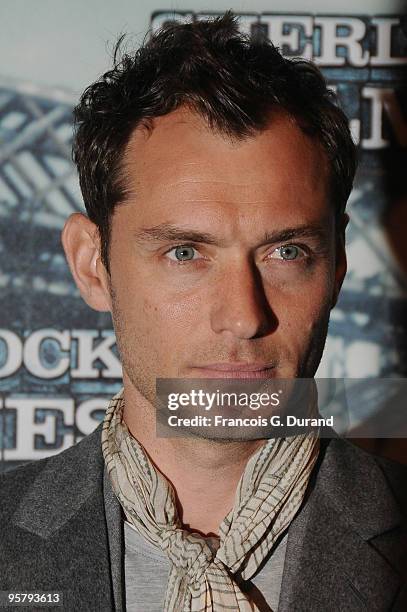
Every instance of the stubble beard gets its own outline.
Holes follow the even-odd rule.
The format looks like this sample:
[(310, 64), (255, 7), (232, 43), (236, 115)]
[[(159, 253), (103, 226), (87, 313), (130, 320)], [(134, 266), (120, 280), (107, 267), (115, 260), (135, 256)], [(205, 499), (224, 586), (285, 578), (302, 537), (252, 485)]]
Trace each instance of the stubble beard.
[[(131, 330), (127, 329), (125, 316), (119, 305), (119, 301), (111, 284), (110, 286), (112, 309), (112, 318), (116, 336), (117, 346), (123, 371), (136, 391), (151, 405), (151, 409), (155, 412), (156, 400), (156, 378), (151, 376), (151, 371), (148, 370), (149, 364), (142, 360), (142, 354), (132, 349), (143, 345), (138, 339), (133, 337)], [(330, 311), (330, 306), (326, 303), (317, 322), (314, 326), (312, 338), (308, 350), (299, 364), (293, 378), (313, 378), (321, 360), (326, 341), (329, 323)], [(224, 443), (235, 443), (246, 439), (239, 437), (238, 432), (232, 437), (227, 436), (221, 437), (212, 435), (209, 429), (198, 429), (193, 437), (215, 444)], [(158, 354), (155, 359), (151, 358), (151, 363), (159, 364)], [(259, 438), (262, 438), (259, 431)]]

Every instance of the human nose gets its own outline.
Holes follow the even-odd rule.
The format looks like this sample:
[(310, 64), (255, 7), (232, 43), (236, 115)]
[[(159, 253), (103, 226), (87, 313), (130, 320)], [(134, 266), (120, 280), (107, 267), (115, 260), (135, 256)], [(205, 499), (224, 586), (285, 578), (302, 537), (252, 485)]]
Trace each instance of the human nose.
[(271, 308), (265, 293), (260, 273), (254, 263), (248, 262), (238, 262), (232, 268), (228, 269), (216, 290), (216, 302), (211, 314), (211, 325), (214, 333), (229, 332), (238, 338), (249, 339), (264, 336), (275, 328), (277, 324), (277, 319)]

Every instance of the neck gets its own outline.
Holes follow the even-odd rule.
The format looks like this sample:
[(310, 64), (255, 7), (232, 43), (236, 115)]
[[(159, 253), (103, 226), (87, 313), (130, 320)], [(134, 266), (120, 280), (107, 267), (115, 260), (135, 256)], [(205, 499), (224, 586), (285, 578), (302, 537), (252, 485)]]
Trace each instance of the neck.
[(157, 469), (164, 475), (171, 484), (175, 492), (179, 517), (185, 529), (197, 532), (205, 536), (218, 536), (219, 526), (234, 504), (234, 498), (238, 483), (250, 457), (264, 444), (264, 440), (236, 441), (225, 441), (196, 438), (158, 438), (156, 434), (156, 426), (155, 409), (128, 380), (124, 379), (124, 406), (123, 419), (131, 433), (144, 448)]

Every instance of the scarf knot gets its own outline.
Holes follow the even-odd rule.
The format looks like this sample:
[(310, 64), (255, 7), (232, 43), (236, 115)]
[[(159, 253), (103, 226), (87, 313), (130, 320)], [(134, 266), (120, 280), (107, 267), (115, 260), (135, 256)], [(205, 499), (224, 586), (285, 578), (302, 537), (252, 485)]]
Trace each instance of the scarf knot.
[[(202, 537), (197, 534), (191, 534), (180, 528), (170, 528), (162, 530), (159, 534), (159, 546), (168, 556), (178, 571), (179, 575), (187, 577), (191, 585), (194, 583), (199, 584), (208, 568), (213, 561), (214, 556), (211, 550)], [(182, 551), (182, 556), (179, 551)]]

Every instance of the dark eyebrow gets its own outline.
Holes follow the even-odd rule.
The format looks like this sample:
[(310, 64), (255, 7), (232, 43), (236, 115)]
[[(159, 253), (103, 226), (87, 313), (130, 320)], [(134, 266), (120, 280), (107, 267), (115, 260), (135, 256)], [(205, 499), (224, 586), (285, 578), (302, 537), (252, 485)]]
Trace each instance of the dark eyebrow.
[[(135, 239), (139, 244), (147, 243), (172, 241), (204, 243), (219, 246), (226, 243), (214, 235), (204, 232), (200, 232), (193, 229), (180, 227), (170, 224), (164, 223), (159, 225), (148, 228), (143, 228), (134, 234)], [(317, 239), (323, 242), (327, 240), (327, 230), (321, 225), (302, 225), (272, 232), (265, 232), (263, 239), (258, 246), (261, 246), (272, 243), (284, 242), (290, 240), (300, 238), (306, 238)]]
[(300, 226), (288, 228), (274, 232), (265, 232), (262, 244), (265, 244), (277, 242), (285, 242), (293, 239), (304, 238), (316, 239), (323, 242), (327, 241), (327, 228), (322, 225), (303, 225)]
[(192, 229), (175, 226), (171, 224), (165, 223), (149, 228), (143, 228), (135, 233), (135, 238), (138, 243), (153, 242), (178, 241), (204, 243), (208, 244), (219, 245), (220, 241), (213, 235), (203, 232), (199, 232)]

